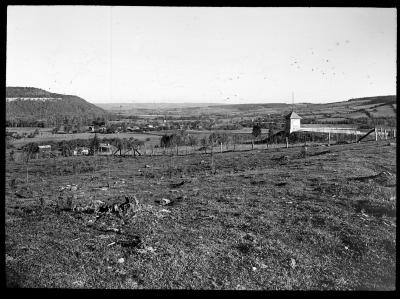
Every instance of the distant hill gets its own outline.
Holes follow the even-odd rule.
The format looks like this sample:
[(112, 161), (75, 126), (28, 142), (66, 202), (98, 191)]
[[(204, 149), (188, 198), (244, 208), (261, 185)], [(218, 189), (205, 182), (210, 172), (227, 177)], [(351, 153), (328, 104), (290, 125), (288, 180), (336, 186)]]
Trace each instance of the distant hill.
[(321, 104), (309, 104), (305, 107), (295, 106), (296, 111), (303, 119), (303, 123), (310, 122), (320, 123), (351, 124), (364, 124), (370, 127), (380, 125), (395, 126), (397, 117), (396, 106), (396, 95), (392, 95), (388, 96), (379, 96), (373, 97), (355, 98), (340, 102)]
[[(396, 104), (396, 95), (391, 95), (387, 96), (380, 96), (348, 99), (348, 101), (343, 101), (339, 102), (318, 104), (306, 103), (298, 103), (294, 104), (294, 109), (304, 109), (309, 110), (320, 109), (324, 107), (339, 106), (347, 107), (350, 104), (351, 107), (369, 105), (375, 105), (375, 107), (381, 105), (389, 105)], [(272, 109), (280, 111), (286, 111), (292, 109), (292, 104), (280, 103), (251, 103), (247, 104), (234, 104), (214, 105), (213, 108), (220, 108), (235, 111), (255, 111), (259, 110)]]
[(350, 99), (349, 102), (364, 101), (368, 102), (370, 104), (396, 104), (396, 95), (389, 95), (387, 96), (382, 96), (370, 97), (358, 98)]
[(241, 111), (250, 111), (268, 109), (286, 109), (291, 106), (291, 105), (284, 103), (251, 103), (247, 104), (232, 104), (216, 105), (211, 107), (214, 108), (219, 108), (232, 110)]
[(6, 121), (19, 120), (25, 120), (40, 119), (49, 122), (53, 122), (57, 119), (71, 118), (90, 119), (107, 116), (109, 113), (96, 105), (92, 104), (77, 96), (53, 93), (40, 89), (32, 87), (6, 87)]

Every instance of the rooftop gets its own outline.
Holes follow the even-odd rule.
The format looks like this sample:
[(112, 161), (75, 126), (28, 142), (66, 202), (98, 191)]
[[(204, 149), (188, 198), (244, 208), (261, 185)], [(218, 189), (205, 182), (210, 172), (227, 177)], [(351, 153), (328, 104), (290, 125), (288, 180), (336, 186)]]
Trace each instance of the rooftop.
[(302, 119), (298, 114), (293, 111), (291, 112), (287, 115), (284, 117), (287, 119)]

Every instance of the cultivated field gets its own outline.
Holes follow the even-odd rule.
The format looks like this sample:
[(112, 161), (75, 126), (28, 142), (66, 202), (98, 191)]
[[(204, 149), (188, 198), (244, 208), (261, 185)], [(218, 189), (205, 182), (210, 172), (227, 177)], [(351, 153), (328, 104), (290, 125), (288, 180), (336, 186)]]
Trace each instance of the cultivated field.
[[(354, 144), (310, 147), (304, 157), (300, 147), (262, 149), (251, 151), (214, 154), (215, 172), (211, 170), (211, 156), (200, 153), (184, 156), (142, 156), (137, 158), (107, 157), (72, 157), (42, 160), (33, 160), (28, 163), (6, 161), (5, 243), (7, 287), (110, 288), (156, 289), (161, 288), (188, 289), (274, 289), (394, 290), (396, 265), (396, 145), (387, 141)], [(123, 210), (126, 195), (132, 204)]]

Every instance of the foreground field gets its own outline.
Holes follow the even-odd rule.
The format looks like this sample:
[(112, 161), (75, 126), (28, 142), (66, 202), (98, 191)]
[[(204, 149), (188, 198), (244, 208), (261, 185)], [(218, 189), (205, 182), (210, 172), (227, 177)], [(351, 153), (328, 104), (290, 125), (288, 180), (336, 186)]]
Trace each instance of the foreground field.
[[(215, 173), (212, 174), (209, 155), (200, 154), (170, 158), (165, 156), (131, 158), (77, 157), (31, 161), (28, 167), (28, 183), (25, 164), (10, 162), (6, 163), (6, 267), (7, 285), (13, 287), (103, 288), (252, 289), (341, 289), (394, 290), (396, 263), (396, 147), (384, 141), (326, 147), (311, 147), (304, 158), (299, 148), (279, 148), (242, 152), (230, 152), (214, 155)], [(116, 213), (95, 208), (100, 204), (112, 206), (116, 203), (124, 202), (124, 195), (130, 196), (132, 204), (127, 213)]]

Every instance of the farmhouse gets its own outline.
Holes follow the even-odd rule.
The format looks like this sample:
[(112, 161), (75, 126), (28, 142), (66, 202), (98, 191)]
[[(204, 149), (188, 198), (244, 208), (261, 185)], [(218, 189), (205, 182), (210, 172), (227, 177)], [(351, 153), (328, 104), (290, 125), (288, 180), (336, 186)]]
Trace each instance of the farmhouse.
[(47, 152), (51, 151), (51, 145), (39, 145), (38, 148), (39, 148), (39, 152)]
[(100, 126), (89, 126), (88, 129), (89, 132), (94, 133), (105, 133), (107, 132), (107, 128), (104, 126), (98, 127)]
[(81, 150), (81, 154), (84, 155), (88, 155), (89, 153), (89, 149), (85, 147), (82, 147)]
[(98, 154), (101, 155), (112, 155), (117, 149), (116, 147), (107, 143), (100, 143), (99, 146)]
[(78, 147), (73, 150), (73, 154), (74, 156), (81, 155), (88, 155), (89, 153), (89, 149), (85, 147)]
[(59, 134), (66, 134), (67, 133), (65, 129), (65, 126), (63, 125), (59, 127), (56, 133)]
[(134, 127), (127, 127), (127, 130), (133, 132), (131, 131), (137, 132), (141, 131), (140, 127), (136, 126), (132, 126)]

